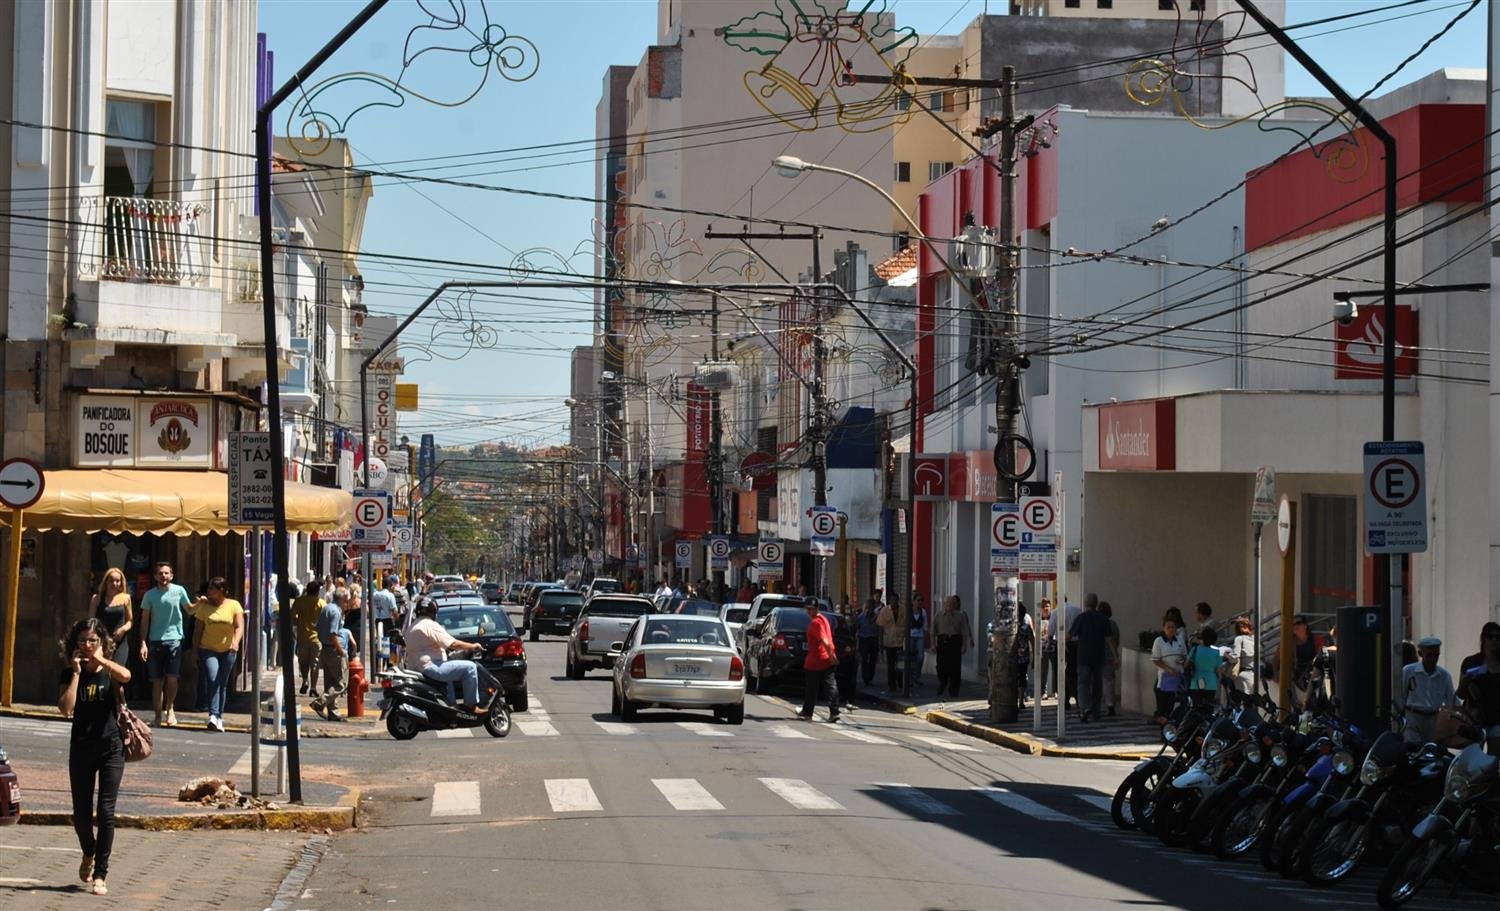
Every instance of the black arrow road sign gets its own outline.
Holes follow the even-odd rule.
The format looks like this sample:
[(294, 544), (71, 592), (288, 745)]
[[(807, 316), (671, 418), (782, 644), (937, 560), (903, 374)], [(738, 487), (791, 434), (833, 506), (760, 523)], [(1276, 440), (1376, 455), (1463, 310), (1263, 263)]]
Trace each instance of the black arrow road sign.
[(10, 480), (0, 480), (0, 485), (24, 487), (29, 489), (35, 486), (35, 483), (32, 479), (28, 478), (22, 481)]

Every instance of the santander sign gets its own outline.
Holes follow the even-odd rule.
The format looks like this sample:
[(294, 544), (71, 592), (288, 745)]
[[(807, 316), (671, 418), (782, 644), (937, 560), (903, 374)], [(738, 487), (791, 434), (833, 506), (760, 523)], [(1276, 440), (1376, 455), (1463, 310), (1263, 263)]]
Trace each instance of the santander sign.
[(1099, 468), (1103, 470), (1175, 470), (1175, 401), (1169, 398), (1105, 405), (1097, 408), (1099, 453)]

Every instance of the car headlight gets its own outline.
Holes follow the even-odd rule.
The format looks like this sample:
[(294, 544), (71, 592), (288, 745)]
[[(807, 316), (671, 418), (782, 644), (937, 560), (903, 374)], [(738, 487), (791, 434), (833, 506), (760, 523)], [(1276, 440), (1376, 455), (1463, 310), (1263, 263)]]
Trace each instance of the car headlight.
[(1262, 762), (1263, 756), (1260, 746), (1252, 744), (1247, 747), (1245, 753), (1246, 759), (1253, 764), (1258, 764)]
[(1208, 758), (1212, 759), (1225, 749), (1226, 745), (1222, 739), (1216, 738), (1208, 738), (1204, 744), (1204, 755)]
[(1175, 724), (1169, 723), (1162, 728), (1162, 737), (1168, 743), (1175, 743), (1179, 734), (1179, 730)]
[(1278, 744), (1271, 749), (1271, 758), (1272, 762), (1276, 767), (1281, 768), (1286, 767), (1289, 761), (1289, 757), (1284, 746)]
[(1365, 785), (1374, 785), (1389, 777), (1396, 770), (1396, 766), (1383, 767), (1372, 758), (1367, 758), (1362, 765), (1360, 775), (1361, 782)]
[(1337, 774), (1346, 776), (1352, 773), (1354, 768), (1354, 761), (1353, 757), (1349, 752), (1341, 750), (1334, 755), (1333, 760), (1333, 766), (1334, 770)]

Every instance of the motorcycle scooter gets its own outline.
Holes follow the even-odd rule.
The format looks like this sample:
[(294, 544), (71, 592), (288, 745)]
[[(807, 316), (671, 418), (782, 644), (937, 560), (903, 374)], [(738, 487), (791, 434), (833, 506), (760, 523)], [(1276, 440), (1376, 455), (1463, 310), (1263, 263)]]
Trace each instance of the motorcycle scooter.
[(506, 737), (511, 731), (511, 715), (502, 683), (477, 662), (480, 703), (487, 711), (477, 714), (466, 711), (449, 697), (450, 684), (433, 680), (420, 673), (399, 668), (393, 668), (380, 674), (379, 679), (383, 694), (380, 704), (381, 717), (392, 737), (397, 740), (410, 740), (423, 730), (445, 730), (483, 726), (490, 735), (496, 738)]

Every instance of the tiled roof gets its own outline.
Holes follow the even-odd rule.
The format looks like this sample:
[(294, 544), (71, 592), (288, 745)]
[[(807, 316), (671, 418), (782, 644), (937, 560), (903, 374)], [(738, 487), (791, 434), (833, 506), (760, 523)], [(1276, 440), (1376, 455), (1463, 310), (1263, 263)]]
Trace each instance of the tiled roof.
[(915, 245), (910, 244), (875, 266), (874, 270), (877, 276), (884, 281), (888, 281), (917, 267), (917, 253)]
[(306, 166), (301, 163), (280, 155), (273, 155), (272, 162), (272, 169), (273, 173), (297, 173), (306, 171)]

